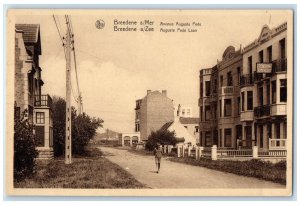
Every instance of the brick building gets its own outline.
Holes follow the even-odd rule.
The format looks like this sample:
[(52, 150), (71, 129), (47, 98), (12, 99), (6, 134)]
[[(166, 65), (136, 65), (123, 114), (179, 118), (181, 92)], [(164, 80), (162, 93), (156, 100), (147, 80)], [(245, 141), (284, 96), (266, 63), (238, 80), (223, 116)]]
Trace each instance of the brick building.
[(287, 24), (285, 23), (273, 29), (263, 26), (259, 38), (244, 48), (236, 51), (234, 47), (230, 46), (225, 50), (221, 61), (211, 68), (200, 70), (200, 90), (199, 107), (200, 121), (199, 125), (200, 131), (200, 144), (203, 146), (209, 146), (216, 145), (220, 147), (236, 148), (241, 147), (250, 148), (253, 146), (258, 146), (260, 150), (277, 149), (285, 149), (287, 128), (286, 121), (287, 81), (286, 36)]
[(42, 95), (41, 88), (44, 83), (41, 76), (41, 72), (42, 70), (39, 64), (39, 55), (41, 55), (41, 47), (40, 26), (37, 24), (16, 24), (15, 27), (15, 104), (19, 112), (20, 113), (27, 109), (28, 112), (27, 117), (30, 123), (34, 124), (34, 134), (37, 147), (36, 148), (39, 152), (39, 158), (53, 158), (53, 142), (52, 119), (52, 98), (48, 95)]
[(239, 109), (233, 109), (239, 107), (240, 101), (239, 78), (242, 67), (242, 57), (240, 48), (237, 52), (233, 46), (230, 46), (225, 49), (221, 60), (213, 68), (200, 70), (200, 100), (199, 104), (200, 108), (200, 133), (201, 145), (205, 146), (218, 145), (218, 147), (237, 147), (237, 139), (241, 138), (240, 122), (239, 118), (240, 114)]
[(167, 91), (163, 90), (162, 92), (156, 91), (147, 90), (147, 95), (143, 98), (136, 101), (136, 105), (135, 112), (136, 110), (135, 125), (135, 131), (140, 133), (140, 137), (142, 141), (147, 140), (152, 131), (156, 131), (160, 129), (163, 125), (171, 121), (174, 121), (174, 114), (173, 101), (167, 97)]

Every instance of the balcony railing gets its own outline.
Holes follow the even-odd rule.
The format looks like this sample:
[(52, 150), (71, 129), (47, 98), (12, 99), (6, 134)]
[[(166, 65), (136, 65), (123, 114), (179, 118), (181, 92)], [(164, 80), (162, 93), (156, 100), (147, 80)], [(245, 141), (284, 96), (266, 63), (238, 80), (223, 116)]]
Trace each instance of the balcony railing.
[(269, 139), (269, 150), (286, 150), (287, 139)]
[(280, 72), (286, 72), (287, 70), (287, 59), (285, 58), (283, 59), (274, 60), (272, 63), (272, 73), (274, 74)]
[(240, 86), (248, 86), (253, 85), (254, 78), (253, 74), (244, 74), (246, 75), (242, 75), (240, 78)]
[(253, 75), (254, 79), (254, 82), (259, 82), (267, 78), (271, 77), (272, 73), (260, 73), (254, 72), (254, 77)]
[(261, 117), (268, 116), (270, 115), (270, 111), (271, 111), (270, 105), (262, 105), (264, 106), (255, 107), (254, 110), (254, 116), (257, 117)]
[(224, 95), (233, 94), (234, 90), (234, 86), (222, 86), (224, 87), (220, 87), (219, 90), (219, 95)]
[(36, 95), (35, 97), (34, 106), (37, 107), (48, 107), (52, 109), (53, 104), (52, 102), (52, 98), (48, 95)]

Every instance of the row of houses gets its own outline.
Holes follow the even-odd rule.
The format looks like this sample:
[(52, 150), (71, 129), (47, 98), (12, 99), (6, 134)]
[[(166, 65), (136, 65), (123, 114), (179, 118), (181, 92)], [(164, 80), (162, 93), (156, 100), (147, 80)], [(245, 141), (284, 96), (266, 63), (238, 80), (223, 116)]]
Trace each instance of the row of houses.
[(174, 112), (173, 100), (168, 97), (166, 89), (161, 92), (148, 90), (147, 94), (144, 98), (136, 100), (135, 115), (135, 133), (140, 134), (140, 140), (146, 141), (151, 132), (161, 129), (167, 129), (175, 132), (177, 138), (184, 138), (187, 144), (198, 145), (202, 147), (211, 147), (215, 144), (218, 148), (235, 149), (252, 149), (255, 145), (260, 151), (267, 150), (286, 150), (287, 132), (287, 115), (286, 111), (287, 101), (287, 51), (286, 47), (287, 41), (287, 23), (284, 23), (272, 29), (264, 25), (258, 38), (245, 47), (236, 48), (232, 46), (228, 46), (223, 53), (221, 60), (217, 60), (217, 64), (211, 67), (200, 70), (199, 107), (199, 118), (193, 118), (191, 108), (178, 106), (178, 109)]
[(199, 125), (200, 131), (200, 142), (201, 146), (208, 147), (214, 145), (223, 148), (250, 148), (257, 145), (260, 150), (281, 149), (286, 149), (287, 131), (287, 56), (287, 23), (283, 23), (277, 27), (270, 29), (266, 24), (262, 29), (260, 34), (257, 39), (242, 49), (237, 49), (232, 46), (228, 46), (224, 52), (221, 60), (215, 65), (210, 68), (200, 69), (200, 84), (199, 113), (200, 121)]

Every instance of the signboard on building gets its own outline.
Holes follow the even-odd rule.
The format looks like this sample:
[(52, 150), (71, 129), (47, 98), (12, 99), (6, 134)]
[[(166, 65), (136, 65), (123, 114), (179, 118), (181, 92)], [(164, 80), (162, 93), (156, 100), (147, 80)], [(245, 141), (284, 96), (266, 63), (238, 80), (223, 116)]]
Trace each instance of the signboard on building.
[(257, 63), (257, 73), (271, 73), (272, 71), (272, 63)]

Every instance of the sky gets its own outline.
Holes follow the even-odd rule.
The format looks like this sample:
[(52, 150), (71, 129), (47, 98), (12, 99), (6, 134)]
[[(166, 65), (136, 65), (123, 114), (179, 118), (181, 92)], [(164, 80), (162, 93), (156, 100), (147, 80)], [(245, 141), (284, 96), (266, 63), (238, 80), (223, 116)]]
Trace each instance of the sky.
[[(175, 11), (171, 12), (159, 11), (136, 12), (128, 11), (121, 13), (114, 11), (103, 11), (79, 13), (70, 12), (73, 28), (80, 90), (83, 98), (83, 110), (91, 116), (100, 118), (104, 120), (104, 129), (109, 129), (120, 132), (129, 132), (134, 131), (135, 101), (145, 96), (147, 90), (167, 90), (168, 97), (172, 99), (176, 108), (178, 104), (192, 107), (194, 116), (199, 117), (198, 99), (199, 95), (199, 73), (200, 69), (214, 66), (221, 57), (226, 48), (231, 45), (238, 49), (249, 44), (259, 37), (262, 27), (266, 24), (271, 28), (279, 25), (287, 20), (287, 12), (265, 10), (255, 11), (199, 11), (190, 12), (184, 11)], [(16, 23), (40, 23), (42, 54), (40, 58), (40, 63), (44, 85), (41, 92), (58, 96), (65, 97), (66, 63), (62, 44), (52, 14), (54, 13), (60, 33), (63, 37), (67, 31), (63, 12), (57, 13), (48, 11), (43, 13), (31, 13), (31, 15), (20, 15), (16, 17)], [(154, 32), (119, 32), (113, 31), (114, 19), (135, 21), (154, 20)], [(167, 26), (161, 27), (160, 22), (190, 22), (198, 22), (202, 26), (194, 27), (190, 26), (185, 28), (196, 28), (198, 32), (180, 32), (168, 33), (160, 32), (160, 28), (171, 28)], [(72, 73), (72, 85), (75, 99), (78, 96), (77, 92), (74, 69)], [(96, 29), (95, 22), (100, 19), (105, 22), (105, 27), (101, 29)], [(77, 106), (73, 98), (72, 105)]]

